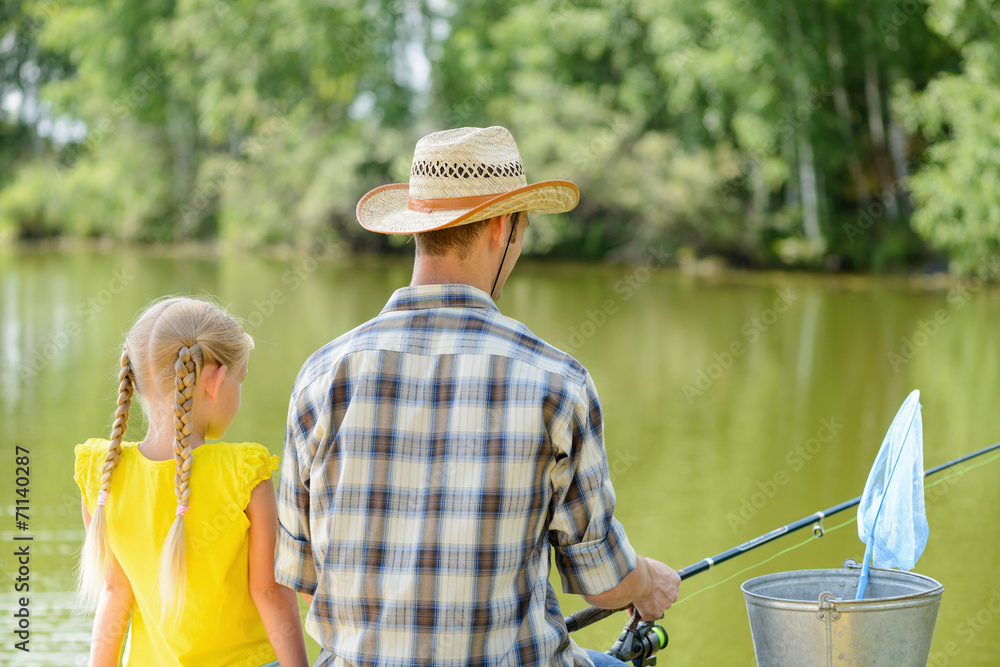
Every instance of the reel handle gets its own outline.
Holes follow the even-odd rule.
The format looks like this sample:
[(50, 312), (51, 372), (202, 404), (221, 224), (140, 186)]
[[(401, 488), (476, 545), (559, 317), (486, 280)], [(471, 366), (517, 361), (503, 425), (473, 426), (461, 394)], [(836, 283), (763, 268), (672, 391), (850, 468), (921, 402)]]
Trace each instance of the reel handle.
[(668, 645), (669, 638), (664, 628), (654, 622), (639, 622), (639, 615), (635, 612), (624, 628), (618, 639), (612, 647), (606, 654), (623, 662), (631, 661), (634, 667), (644, 667), (656, 665), (656, 653)]

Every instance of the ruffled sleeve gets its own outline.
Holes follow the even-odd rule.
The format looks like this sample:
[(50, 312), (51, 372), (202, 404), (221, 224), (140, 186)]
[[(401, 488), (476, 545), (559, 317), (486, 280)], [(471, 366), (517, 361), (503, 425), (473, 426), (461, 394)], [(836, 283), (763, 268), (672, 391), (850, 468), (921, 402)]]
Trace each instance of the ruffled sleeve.
[(278, 469), (281, 461), (277, 455), (271, 455), (265, 447), (259, 444), (247, 443), (242, 470), (243, 493), (241, 499), (241, 507), (245, 510), (249, 503), (250, 497), (254, 488), (263, 481), (271, 478), (272, 472)]
[(95, 438), (88, 440), (83, 444), (75, 446), (74, 478), (80, 490), (89, 511), (93, 511), (96, 504), (96, 489), (91, 489), (92, 469), (92, 455), (95, 447), (101, 440)]

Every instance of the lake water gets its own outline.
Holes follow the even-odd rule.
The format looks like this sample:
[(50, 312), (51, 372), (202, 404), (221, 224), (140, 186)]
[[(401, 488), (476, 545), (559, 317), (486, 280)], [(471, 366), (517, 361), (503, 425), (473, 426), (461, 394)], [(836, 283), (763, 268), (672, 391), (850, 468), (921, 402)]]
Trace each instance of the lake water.
[[(695, 278), (664, 268), (653, 254), (645, 266), (574, 265), (521, 261), (506, 289), (500, 308), (549, 341), (570, 351), (592, 372), (605, 410), (605, 433), (620, 517), (638, 551), (680, 568), (794, 520), (860, 494), (882, 438), (900, 404), (912, 389), (921, 389), (926, 468), (1000, 440), (1000, 340), (1000, 292), (973, 281), (926, 289), (902, 280), (754, 274)], [(212, 293), (245, 318), (256, 342), (244, 391), (244, 406), (226, 439), (260, 441), (280, 455), (289, 389), (303, 359), (324, 343), (376, 314), (395, 288), (409, 282), (409, 261), (327, 257), (287, 260), (250, 256), (187, 258), (128, 251), (52, 253), (0, 248), (0, 408), (4, 437), (0, 508), (1, 663), (23, 665), (85, 665), (90, 621), (71, 607), (72, 572), (82, 535), (78, 492), (72, 480), (73, 445), (111, 430), (120, 342), (134, 315), (153, 298), (170, 293)], [(916, 570), (945, 584), (930, 665), (1000, 665), (1000, 461), (994, 461), (928, 490), (930, 541)], [(785, 570), (836, 567), (848, 556), (861, 560), (863, 549), (854, 523), (781, 554), (809, 537), (808, 531), (786, 537), (684, 582), (680, 602), (663, 620), (671, 640), (661, 659), (672, 666), (753, 665), (753, 652), (740, 583), (753, 576)], [(14, 650), (16, 562), (14, 537), (30, 536), (30, 654)], [(15, 445), (30, 450), (30, 520), (27, 532), (15, 528)], [(575, 634), (580, 644), (609, 648), (625, 619), (620, 614)], [(578, 598), (562, 596), (566, 613), (584, 606)], [(825, 521), (828, 530), (852, 517), (851, 511)], [(129, 433), (142, 434), (137, 420)]]

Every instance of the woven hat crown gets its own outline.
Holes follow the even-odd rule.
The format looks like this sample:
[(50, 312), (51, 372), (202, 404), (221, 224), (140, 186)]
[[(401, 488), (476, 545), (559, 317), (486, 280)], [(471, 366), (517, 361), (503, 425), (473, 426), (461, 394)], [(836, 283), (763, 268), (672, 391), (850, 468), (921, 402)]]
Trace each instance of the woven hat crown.
[(433, 133), (422, 138), (416, 144), (409, 182), (411, 198), (430, 199), (502, 194), (528, 185), (517, 146), (509, 130), (502, 127), (484, 128), (462, 128)]
[(441, 131), (423, 137), (416, 144), (409, 182), (384, 185), (370, 191), (358, 202), (357, 215), (360, 224), (371, 231), (390, 234), (414, 234), (486, 219), (519, 211), (530, 213), (558, 213), (572, 210), (579, 200), (579, 188), (569, 181), (551, 180), (528, 185), (517, 146), (511, 134), (506, 128), (496, 126), (487, 128), (463, 128)]

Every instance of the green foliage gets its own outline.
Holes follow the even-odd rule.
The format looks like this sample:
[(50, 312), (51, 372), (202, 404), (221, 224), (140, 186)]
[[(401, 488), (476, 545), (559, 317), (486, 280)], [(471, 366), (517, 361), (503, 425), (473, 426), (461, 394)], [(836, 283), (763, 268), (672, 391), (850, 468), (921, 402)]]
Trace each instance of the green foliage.
[(931, 25), (952, 43), (964, 56), (962, 73), (939, 76), (922, 91), (901, 90), (898, 97), (900, 113), (907, 118), (912, 129), (921, 130), (931, 143), (924, 153), (924, 166), (911, 180), (912, 191), (920, 205), (913, 219), (914, 227), (933, 244), (947, 253), (956, 268), (965, 273), (977, 272), (987, 258), (1000, 252), (1000, 87), (1000, 9), (981, 3), (959, 3), (937, 0), (932, 3)]
[[(721, 0), (692, 5), (678, 0), (629, 0), (617, 3), (553, 1), (513, 3), (505, 12), (482, 0), (463, 3), (449, 19), (451, 33), (436, 46), (435, 115), (451, 124), (505, 124), (513, 129), (528, 163), (542, 175), (567, 177), (580, 182), (584, 197), (569, 226), (555, 219), (548, 247), (573, 253), (633, 255), (653, 243), (692, 248), (699, 254), (719, 253), (738, 263), (815, 265), (826, 256), (828, 265), (854, 267), (889, 266), (920, 257), (919, 242), (907, 226), (908, 207), (895, 207), (876, 229), (845, 245), (839, 221), (866, 207), (905, 178), (907, 142), (887, 108), (887, 86), (914, 61), (926, 69), (946, 67), (951, 51), (922, 24), (922, 4), (896, 17), (900, 4), (887, 2), (808, 3), (789, 0), (761, 3)], [(883, 240), (898, 238), (903, 229), (903, 240), (886, 245), (896, 256), (881, 259)]]
[[(674, 0), (470, 0), (460, 3), (316, 3), (305, 0), (154, 0), (142, 3), (67, 0), (0, 4), (0, 100), (13, 93), (44, 102), (45, 132), (39, 119), (0, 115), (0, 158), (17, 169), (0, 173), (0, 223), (10, 236), (67, 234), (163, 241), (212, 240), (253, 247), (282, 243), (306, 248), (338, 241), (373, 251), (398, 248), (400, 240), (367, 234), (353, 220), (356, 201), (368, 188), (406, 179), (413, 143), (421, 134), (447, 127), (504, 124), (517, 136), (530, 179), (565, 178), (579, 183), (583, 196), (577, 211), (534, 219), (525, 246), (535, 254), (632, 258), (652, 246), (722, 257), (735, 264), (896, 270), (928, 260), (924, 238), (963, 266), (998, 244), (998, 91), (996, 10), (984, 3), (943, 0), (768, 0), (707, 0), (701, 4)], [(69, 142), (50, 129), (58, 117), (85, 123), (86, 135)], [(430, 78), (420, 76), (422, 57), (429, 59)]]
[(62, 230), (62, 226), (48, 202), (54, 168), (50, 165), (33, 164), (20, 169), (12, 184), (0, 191), (0, 239), (13, 236), (26, 239), (36, 239), (58, 235)]
[(160, 241), (172, 239), (172, 232), (164, 223), (164, 211), (168, 209), (169, 187), (162, 140), (151, 131), (130, 126), (121, 128), (96, 148), (93, 154), (81, 158), (70, 166), (56, 160), (38, 160), (20, 169), (14, 183), (0, 191), (0, 233), (24, 239), (38, 239), (63, 234), (85, 237), (114, 237), (142, 241)]
[(219, 184), (219, 229), (221, 237), (233, 242), (255, 246), (282, 243), (305, 247), (335, 239), (360, 239), (364, 233), (354, 219), (354, 209), (359, 193), (365, 189), (360, 180), (368, 163), (375, 157), (369, 149), (380, 144), (383, 157), (388, 161), (409, 143), (398, 133), (390, 133), (371, 143), (332, 137), (322, 125), (301, 122), (294, 116), (290, 119), (276, 118), (262, 125), (262, 130), (247, 141), (248, 151), (243, 161), (220, 155), (205, 162), (203, 170), (209, 189), (213, 182)]
[[(405, 127), (410, 121), (412, 90), (398, 82), (388, 60), (397, 40), (408, 34), (388, 2), (368, 4), (365, 8), (319, 6), (310, 2), (195, 1), (178, 3), (168, 0), (134, 4), (67, 0), (54, 9), (42, 3), (21, 8), (37, 25), (31, 37), (40, 46), (64, 54), (73, 67), (72, 75), (51, 77), (44, 89), (53, 113), (65, 113), (87, 124), (86, 138), (65, 147), (50, 143), (47, 154), (28, 160), (30, 174), (10, 187), (24, 191), (8, 195), (7, 224), (25, 235), (56, 232), (168, 241), (221, 238), (248, 246), (288, 242), (308, 247), (338, 229), (347, 241), (361, 237), (350, 223), (362, 176), (383, 179), (389, 163), (411, 137), (392, 145), (393, 157), (366, 149), (376, 123)], [(347, 112), (362, 91), (370, 95), (381, 118), (354, 119)], [(51, 161), (58, 160), (60, 181), (45, 192), (34, 186)]]

